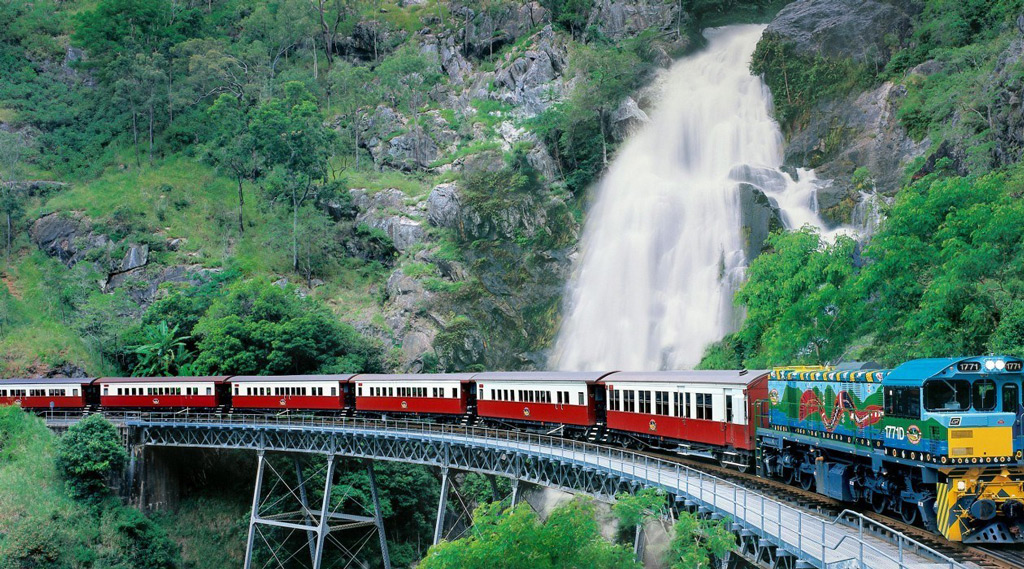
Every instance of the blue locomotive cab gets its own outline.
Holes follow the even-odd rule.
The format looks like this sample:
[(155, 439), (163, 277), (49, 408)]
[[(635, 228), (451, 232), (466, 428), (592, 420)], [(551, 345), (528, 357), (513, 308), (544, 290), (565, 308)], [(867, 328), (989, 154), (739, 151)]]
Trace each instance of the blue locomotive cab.
[(960, 359), (925, 359), (908, 362), (892, 370), (885, 379), (887, 401), (901, 398), (901, 407), (909, 411), (915, 406), (919, 407), (917, 412), (904, 412), (905, 422), (888, 408), (884, 444), (891, 449), (925, 450), (928, 462), (949, 465), (1018, 464), (1024, 452), (1024, 438), (1021, 425), (1022, 360), (1015, 358), (992, 356)]
[(952, 541), (968, 543), (1024, 543), (1024, 428), (1022, 424), (1022, 381), (1024, 377), (1024, 363), (1018, 358), (1002, 356), (985, 356), (972, 358), (914, 360), (893, 369), (886, 379), (886, 394), (898, 389), (909, 390), (919, 386), (921, 412), (908, 424), (895, 417), (886, 417), (886, 446), (902, 455), (910, 437), (903, 433), (914, 431), (913, 445), (928, 452), (926, 461), (936, 465), (935, 522), (938, 531)]

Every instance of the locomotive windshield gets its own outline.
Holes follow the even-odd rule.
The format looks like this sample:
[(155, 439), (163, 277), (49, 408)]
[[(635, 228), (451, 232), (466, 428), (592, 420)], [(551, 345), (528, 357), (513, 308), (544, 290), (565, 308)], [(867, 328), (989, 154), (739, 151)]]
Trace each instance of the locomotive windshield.
[(965, 380), (935, 380), (924, 383), (924, 396), (925, 406), (928, 411), (938, 412), (945, 411), (961, 411), (968, 410), (971, 405), (971, 387), (969, 382)]
[(974, 392), (974, 410), (983, 412), (992, 411), (996, 408), (996, 388), (995, 383), (991, 380), (986, 379), (975, 381), (973, 386)]

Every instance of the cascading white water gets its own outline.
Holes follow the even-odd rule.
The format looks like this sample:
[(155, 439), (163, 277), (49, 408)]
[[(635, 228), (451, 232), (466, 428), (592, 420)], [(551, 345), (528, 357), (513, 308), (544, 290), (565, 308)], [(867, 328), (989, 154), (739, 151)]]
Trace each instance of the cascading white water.
[(662, 101), (652, 113), (650, 122), (626, 141), (598, 186), (596, 200), (586, 220), (579, 259), (550, 366), (562, 370), (607, 369), (686, 369), (698, 363), (707, 344), (718, 340), (738, 325), (739, 316), (731, 300), (746, 267), (741, 221), (739, 183), (754, 184), (779, 205), (785, 225), (797, 228), (807, 223), (822, 226), (814, 206), (815, 180), (811, 171), (800, 171), (798, 183), (778, 169), (783, 160), (781, 131), (771, 116), (771, 94), (762, 80), (749, 74), (750, 58), (765, 26), (743, 25), (707, 30), (708, 48), (673, 65), (664, 81)]

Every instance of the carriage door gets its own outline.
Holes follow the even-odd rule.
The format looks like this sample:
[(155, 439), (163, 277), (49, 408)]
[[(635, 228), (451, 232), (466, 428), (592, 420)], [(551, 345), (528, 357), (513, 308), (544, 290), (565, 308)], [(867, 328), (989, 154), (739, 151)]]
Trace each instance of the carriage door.
[(732, 393), (726, 390), (725, 395), (725, 415), (724, 419), (725, 439), (726, 444), (730, 446), (735, 446), (736, 441), (734, 439), (735, 430), (733, 427), (735, 420), (736, 408), (735, 401), (736, 399)]

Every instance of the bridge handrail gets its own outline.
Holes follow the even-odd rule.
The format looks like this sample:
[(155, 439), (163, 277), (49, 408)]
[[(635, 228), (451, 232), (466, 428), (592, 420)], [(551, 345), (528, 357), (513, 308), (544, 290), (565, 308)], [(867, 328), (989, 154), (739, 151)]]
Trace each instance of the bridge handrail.
[[(759, 505), (763, 525), (760, 532), (767, 535), (768, 514), (776, 514), (777, 539), (784, 545), (809, 553), (811, 547), (820, 551), (822, 566), (835, 565), (826, 561), (826, 550), (836, 551), (848, 539), (856, 539), (859, 550), (858, 556), (847, 560), (858, 561), (864, 567), (865, 551), (871, 551), (903, 568), (907, 567), (903, 560), (906, 543), (952, 569), (964, 569), (963, 565), (902, 533), (847, 509), (831, 520), (782, 503), (734, 483), (678, 463), (623, 449), (528, 432), (446, 424), (404, 419), (308, 416), (286, 413), (274, 415), (237, 413), (226, 414), (211, 412), (142, 412), (136, 411), (114, 412), (105, 411), (104, 415), (113, 421), (132, 426), (163, 425), (187, 426), (192, 425), (236, 425), (244, 427), (359, 428), (398, 434), (426, 434), (525, 443), (527, 450), (538, 454), (555, 449), (561, 449), (559, 458), (577, 463), (602, 466), (600, 458), (607, 458), (606, 468), (613, 469), (612, 460), (632, 465), (632, 469), (617, 471), (675, 494), (683, 493), (702, 501), (706, 507), (737, 518), (741, 508), (746, 518), (759, 513), (749, 507)], [(864, 531), (866, 526), (890, 533), (897, 541), (898, 553), (896, 557), (865, 540)], [(859, 528), (859, 536), (844, 535), (831, 546), (826, 539), (826, 527), (836, 525)], [(796, 515), (798, 527), (795, 541), (784, 536), (782, 520), (784, 511)], [(74, 413), (49, 412), (45, 416), (54, 423), (71, 422), (76, 418)], [(711, 494), (732, 508), (727, 509), (705, 499), (707, 481), (711, 483)], [(578, 452), (596, 459), (585, 462), (567, 454), (567, 450), (574, 454)], [(672, 473), (677, 486), (670, 486), (671, 480), (663, 481), (665, 471)], [(720, 487), (734, 491), (732, 500), (720, 493)], [(699, 481), (696, 494), (691, 488), (691, 477)], [(766, 502), (774, 502), (774, 512), (764, 510)], [(843, 521), (850, 517), (857, 519), (854, 525)], [(744, 492), (742, 504), (737, 498), (740, 489)]]

